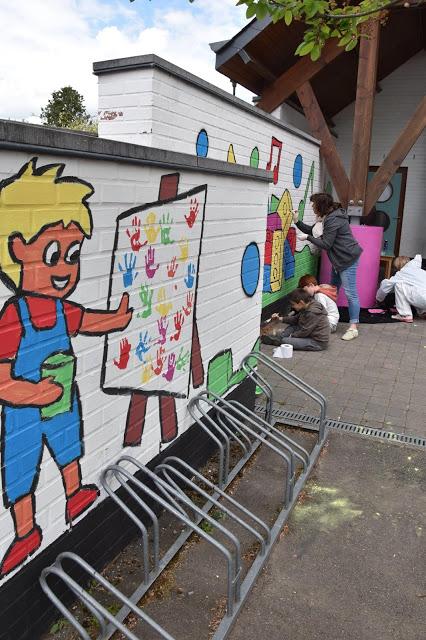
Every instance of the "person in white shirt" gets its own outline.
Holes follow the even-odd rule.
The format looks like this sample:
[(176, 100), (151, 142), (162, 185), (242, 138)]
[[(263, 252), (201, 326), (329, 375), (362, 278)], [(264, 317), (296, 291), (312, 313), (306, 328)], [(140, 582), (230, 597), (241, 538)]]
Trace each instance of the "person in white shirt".
[(331, 332), (331, 334), (335, 332), (340, 318), (338, 308), (336, 304), (337, 296), (337, 288), (331, 285), (319, 284), (314, 276), (308, 274), (300, 278), (298, 286), (306, 291), (326, 309)]
[(422, 270), (422, 257), (419, 253), (414, 259), (404, 256), (400, 256), (395, 259), (393, 264), (396, 271), (395, 275), (388, 279), (383, 279), (376, 294), (376, 300), (381, 303), (389, 293), (394, 292), (395, 296), (395, 305), (398, 313), (392, 316), (393, 319), (409, 323), (413, 323), (412, 306), (415, 308), (419, 316), (426, 320), (426, 271)]

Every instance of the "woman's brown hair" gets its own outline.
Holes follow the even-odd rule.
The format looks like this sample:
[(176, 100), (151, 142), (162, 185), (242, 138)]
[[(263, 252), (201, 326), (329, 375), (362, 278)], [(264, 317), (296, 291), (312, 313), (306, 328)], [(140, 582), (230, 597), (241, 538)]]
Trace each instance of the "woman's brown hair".
[(331, 212), (337, 209), (341, 208), (341, 204), (334, 201), (332, 197), (328, 193), (324, 193), (321, 192), (310, 195), (310, 201), (315, 204), (316, 214), (322, 218)]

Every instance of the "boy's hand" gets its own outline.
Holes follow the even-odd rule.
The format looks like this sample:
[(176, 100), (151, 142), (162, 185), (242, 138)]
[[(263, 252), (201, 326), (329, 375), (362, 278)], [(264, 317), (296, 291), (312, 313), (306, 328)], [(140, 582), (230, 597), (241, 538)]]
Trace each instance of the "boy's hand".
[(297, 210), (293, 210), (292, 215), (293, 223), (296, 224), (299, 220), (299, 212)]
[(54, 381), (54, 379), (51, 375), (50, 377), (44, 378), (36, 384), (37, 392), (37, 396), (35, 399), (33, 404), (36, 406), (43, 407), (50, 405), (59, 400), (62, 395), (64, 390), (62, 386)]
[(115, 313), (117, 325), (116, 326), (117, 329), (122, 330), (126, 328), (130, 322), (132, 317), (133, 311), (132, 307), (129, 310), (129, 296), (127, 293), (123, 293), (120, 303), (119, 307)]

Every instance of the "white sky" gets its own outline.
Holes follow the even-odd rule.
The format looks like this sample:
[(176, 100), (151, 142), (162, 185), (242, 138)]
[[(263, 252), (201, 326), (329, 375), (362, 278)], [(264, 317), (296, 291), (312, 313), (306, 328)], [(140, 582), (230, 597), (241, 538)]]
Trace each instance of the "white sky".
[[(236, 0), (197, 0), (192, 4), (185, 0), (136, 0), (132, 4), (127, 0), (11, 0), (0, 0), (1, 33), (0, 44), (0, 118), (24, 119), (37, 123), (40, 110), (47, 102), (52, 92), (69, 84), (83, 94), (88, 112), (97, 113), (97, 78), (92, 75), (92, 62), (102, 60), (149, 53), (154, 53), (227, 90), (232, 91), (230, 80), (214, 70), (215, 57), (208, 43), (226, 39), (237, 33), (246, 23), (244, 7), (235, 7)], [(251, 100), (251, 93), (239, 87), (236, 94), (243, 99)]]

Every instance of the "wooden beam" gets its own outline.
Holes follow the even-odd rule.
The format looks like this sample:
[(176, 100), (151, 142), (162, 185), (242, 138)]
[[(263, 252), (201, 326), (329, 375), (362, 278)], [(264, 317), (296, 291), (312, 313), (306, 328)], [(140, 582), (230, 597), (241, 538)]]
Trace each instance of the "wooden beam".
[(243, 49), (238, 52), (238, 54), (245, 64), (251, 64), (261, 76), (269, 82), (274, 82), (277, 77), (271, 70), (258, 59), (246, 50)]
[(365, 202), (370, 155), (374, 102), (377, 83), (377, 69), (379, 45), (380, 21), (376, 19), (364, 23), (360, 29), (363, 36), (360, 40), (357, 83), (352, 144), (352, 154), (349, 196), (349, 200), (354, 200), (355, 206), (359, 204), (363, 206)]
[(426, 127), (426, 97), (423, 97), (415, 112), (401, 133), (387, 156), (368, 185), (367, 192), (365, 210), (365, 216), (369, 213), (377, 201), (384, 189), (398, 169), (409, 152)]
[(328, 172), (333, 183), (335, 189), (343, 206), (347, 205), (348, 194), (349, 190), (349, 181), (336, 147), (331, 133), (328, 127), (310, 83), (307, 82), (297, 90), (297, 94), (310, 127), (312, 135), (318, 138), (321, 142), (321, 152), (327, 167)]
[(344, 47), (338, 47), (336, 38), (327, 42), (323, 49), (321, 57), (313, 63), (308, 55), (301, 58), (289, 69), (281, 75), (271, 84), (264, 89), (260, 100), (257, 106), (270, 113), (289, 98), (295, 91), (344, 51)]

